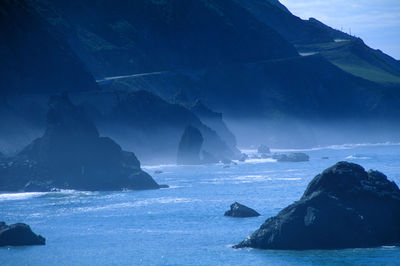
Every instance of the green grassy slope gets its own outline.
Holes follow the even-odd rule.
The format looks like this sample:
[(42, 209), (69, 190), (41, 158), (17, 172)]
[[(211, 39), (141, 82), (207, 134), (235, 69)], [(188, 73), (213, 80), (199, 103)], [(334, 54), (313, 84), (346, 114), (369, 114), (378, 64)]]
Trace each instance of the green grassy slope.
[(365, 45), (360, 39), (348, 41), (323, 43), (306, 45), (298, 45), (297, 48), (299, 52), (304, 54), (311, 53), (318, 53), (343, 70), (359, 77), (369, 80), (382, 83), (400, 83), (400, 64), (392, 58), (382, 56), (382, 53), (378, 50), (374, 50)]

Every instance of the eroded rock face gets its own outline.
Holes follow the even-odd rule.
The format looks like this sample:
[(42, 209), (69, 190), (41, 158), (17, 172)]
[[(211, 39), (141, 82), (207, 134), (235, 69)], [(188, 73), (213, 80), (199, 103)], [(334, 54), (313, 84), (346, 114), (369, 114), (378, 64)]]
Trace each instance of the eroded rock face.
[(261, 227), (242, 242), (235, 246), (237, 248), (250, 247), (264, 249), (290, 249), (294, 250), (313, 249), (335, 249), (372, 247), (384, 245), (398, 245), (400, 241), (400, 191), (397, 185), (380, 172), (371, 170), (367, 172), (359, 165), (346, 162), (339, 162), (315, 177), (310, 183), (301, 199), (285, 208), (276, 216), (268, 219)]
[(198, 129), (192, 126), (187, 126), (181, 138), (178, 149), (177, 163), (181, 165), (189, 165), (200, 164), (201, 162), (199, 155), (202, 145), (204, 140), (202, 135)]
[(45, 245), (45, 238), (40, 235), (35, 234), (31, 229), (29, 225), (21, 223), (12, 224), (8, 226), (4, 222), (0, 222), (0, 246), (13, 246), (36, 245)]
[(107, 137), (100, 137), (97, 129), (91, 121), (87, 119), (82, 108), (72, 104), (67, 95), (55, 96), (49, 102), (50, 109), (47, 116), (47, 127), (45, 133), (42, 137), (35, 140), (29, 145), (16, 157), (0, 161), (0, 190), (14, 191), (18, 190), (33, 191), (48, 191), (54, 188), (63, 188), (87, 190), (151, 189), (159, 188), (158, 184), (146, 173), (141, 170), (139, 161), (133, 153), (124, 151), (111, 139)]
[(224, 215), (224, 216), (228, 216), (241, 218), (252, 217), (256, 217), (261, 215), (256, 211), (248, 207), (237, 202), (236, 202), (232, 204), (231, 203), (230, 210), (226, 211)]

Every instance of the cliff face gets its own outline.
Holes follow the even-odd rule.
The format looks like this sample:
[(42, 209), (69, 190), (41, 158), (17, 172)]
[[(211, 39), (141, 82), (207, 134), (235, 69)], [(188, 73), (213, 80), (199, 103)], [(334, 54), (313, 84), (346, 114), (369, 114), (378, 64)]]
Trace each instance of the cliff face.
[[(176, 162), (176, 153), (182, 133), (187, 126), (191, 125), (197, 128), (201, 133), (204, 139), (203, 149), (211, 153), (219, 159), (228, 158), (233, 159), (238, 153), (235, 146), (228, 145), (225, 141), (217, 132), (206, 125), (192, 112), (183, 106), (178, 104), (172, 104), (153, 94), (145, 91), (125, 92), (108, 93), (98, 93), (89, 96), (81, 95), (76, 97), (84, 106), (91, 107), (89, 111), (98, 125), (101, 131), (115, 139), (122, 145), (130, 150), (134, 150), (140, 160), (146, 163), (155, 163)], [(106, 106), (105, 101), (107, 101), (108, 109)]]
[(179, 143), (177, 157), (177, 164), (184, 165), (195, 165), (201, 163), (200, 156), (200, 151), (204, 140), (202, 136), (200, 131), (196, 128), (188, 125), (185, 129)]

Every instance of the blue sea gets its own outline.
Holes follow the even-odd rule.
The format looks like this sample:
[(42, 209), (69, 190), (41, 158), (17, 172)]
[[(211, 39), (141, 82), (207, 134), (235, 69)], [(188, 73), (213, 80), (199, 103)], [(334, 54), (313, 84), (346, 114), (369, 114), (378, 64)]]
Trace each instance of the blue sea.
[[(33, 231), (46, 237), (46, 246), (12, 247), (0, 248), (0, 265), (396, 265), (400, 265), (400, 248), (391, 246), (366, 249), (356, 249), (321, 251), (276, 251), (249, 249), (232, 249), (232, 245), (238, 243), (255, 230), (269, 217), (276, 215), (281, 209), (300, 198), (310, 180), (317, 174), (337, 162), (345, 160), (361, 164), (367, 169), (375, 169), (383, 172), (392, 180), (400, 185), (400, 144), (381, 144), (343, 145), (302, 150), (310, 156), (310, 162), (294, 163), (280, 163), (270, 159), (251, 160), (224, 169), (222, 165), (192, 166), (161, 165), (159, 166), (143, 166), (160, 184), (168, 184), (171, 188), (148, 191), (90, 192), (68, 191), (40, 193), (0, 194), (0, 220), (4, 220), (7, 224), (22, 222), (29, 224)], [(261, 217), (244, 219), (224, 217), (224, 213), (235, 200), (253, 208), (263, 215)], [(157, 170), (162, 170), (162, 174), (153, 174)]]

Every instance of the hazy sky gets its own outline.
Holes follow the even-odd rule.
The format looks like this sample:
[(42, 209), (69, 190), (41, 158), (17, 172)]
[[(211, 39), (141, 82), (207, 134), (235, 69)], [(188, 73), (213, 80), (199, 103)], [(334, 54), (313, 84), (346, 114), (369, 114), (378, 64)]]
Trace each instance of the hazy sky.
[(334, 28), (340, 29), (343, 27), (344, 31), (349, 32), (350, 27), (352, 34), (362, 38), (366, 44), (375, 49), (379, 49), (397, 59), (400, 59), (400, 0), (280, 0), (293, 14), (305, 19), (313, 17)]

